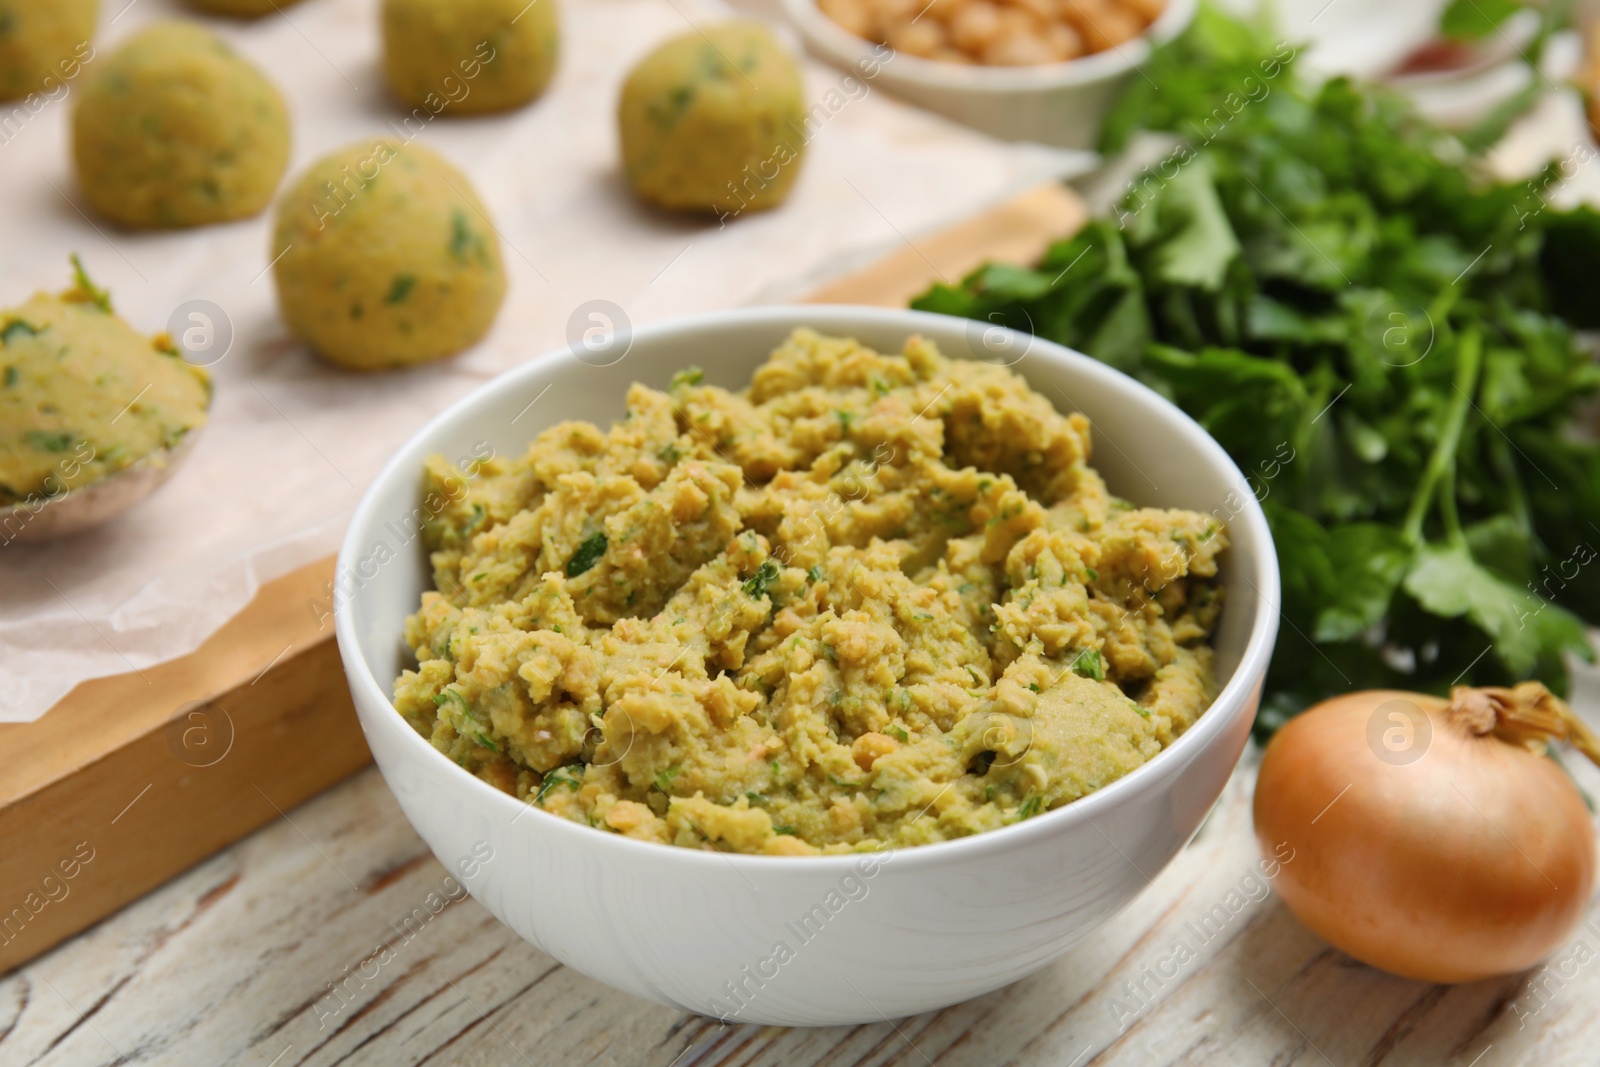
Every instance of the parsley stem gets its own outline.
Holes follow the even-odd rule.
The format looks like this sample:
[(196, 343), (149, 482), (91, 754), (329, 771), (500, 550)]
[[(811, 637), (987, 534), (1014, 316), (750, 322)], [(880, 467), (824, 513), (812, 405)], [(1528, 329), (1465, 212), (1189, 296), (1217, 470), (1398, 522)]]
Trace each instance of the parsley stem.
[(1511, 455), (1508, 439), (1501, 435), (1494, 435), (1486, 438), (1492, 464), (1497, 474), (1502, 480), (1507, 492), (1507, 508), (1521, 531), (1531, 539), (1535, 534), (1529, 505), (1520, 474)]
[(1415, 546), (1424, 543), (1422, 527), (1430, 501), (1442, 487), (1447, 498), (1441, 497), (1443, 515), (1451, 542), (1460, 542), (1462, 537), (1454, 494), (1455, 459), (1468, 408), (1475, 390), (1482, 361), (1481, 337), (1475, 329), (1462, 334), (1457, 347), (1455, 393), (1445, 417), (1443, 428), (1410, 504), (1403, 528), (1404, 537)]

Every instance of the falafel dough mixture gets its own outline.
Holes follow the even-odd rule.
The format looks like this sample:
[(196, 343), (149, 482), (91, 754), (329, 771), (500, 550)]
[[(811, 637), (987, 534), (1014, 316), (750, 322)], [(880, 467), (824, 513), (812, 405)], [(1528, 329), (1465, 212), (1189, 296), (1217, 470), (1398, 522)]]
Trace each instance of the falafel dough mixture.
[(425, 527), (436, 583), (404, 629), (419, 665), (396, 680), (397, 710), (440, 750), (489, 783), (564, 818), (651, 842), (785, 856), (860, 851), (949, 840), (1020, 821), (1096, 790), (1146, 762), (1193, 723), (1216, 695), (1209, 639), (1221, 608), (1215, 568), (1227, 534), (1212, 515), (1135, 506), (1110, 495), (1089, 462), (1090, 424), (1081, 414), (1062, 415), (1010, 369), (946, 357), (917, 337), (897, 356), (799, 329), (737, 394), (680, 371), (666, 393), (634, 384), (624, 418), (609, 430), (569, 421), (542, 432), (520, 459), (489, 458), (464, 474), (441, 456), (428, 461)]
[(207, 371), (183, 361), (166, 333), (147, 338), (114, 313), (108, 293), (95, 287), (80, 268), (76, 286), (56, 295), (38, 293), (20, 306), (0, 309), (0, 507), (53, 497), (103, 479), (143, 460), (154, 462), (206, 422), (212, 387)]

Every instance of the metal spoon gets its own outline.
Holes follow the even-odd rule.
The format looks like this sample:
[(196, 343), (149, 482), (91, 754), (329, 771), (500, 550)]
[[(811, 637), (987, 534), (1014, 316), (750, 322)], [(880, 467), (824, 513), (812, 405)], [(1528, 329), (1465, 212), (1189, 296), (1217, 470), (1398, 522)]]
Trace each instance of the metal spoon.
[(174, 447), (157, 451), (106, 477), (59, 495), (13, 505), (0, 512), (0, 546), (13, 541), (36, 542), (65, 537), (81, 532), (119, 515), (141, 501), (167, 481), (191, 451), (200, 426), (188, 431)]

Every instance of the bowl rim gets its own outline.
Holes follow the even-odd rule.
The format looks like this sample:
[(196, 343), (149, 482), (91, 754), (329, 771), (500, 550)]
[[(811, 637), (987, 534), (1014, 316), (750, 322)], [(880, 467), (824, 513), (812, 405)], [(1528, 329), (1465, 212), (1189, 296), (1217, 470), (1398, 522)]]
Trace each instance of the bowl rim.
[[(631, 859), (702, 867), (719, 863), (838, 876), (873, 857), (893, 856), (896, 870), (967, 860), (1030, 845), (1111, 810), (1126, 797), (1152, 789), (1161, 774), (1175, 773), (1221, 737), (1250, 701), (1251, 692), (1265, 676), (1277, 630), (1280, 577), (1272, 537), (1264, 512), (1243, 473), (1211, 435), (1178, 407), (1142, 383), (1100, 361), (1046, 339), (1004, 328), (1034, 355), (1060, 363), (1118, 389), (1142, 394), (1195, 436), (1198, 455), (1237, 480), (1243, 507), (1228, 523), (1249, 525), (1261, 547), (1255, 575), (1239, 575), (1256, 592), (1257, 614), (1233, 676), (1189, 729), (1142, 765), (1086, 796), (1018, 823), (956, 839), (914, 846), (816, 856), (774, 856), (691, 848), (641, 841), (579, 824), (541, 810), (468, 774), (417, 732), (395, 711), (390, 689), (381, 686), (361, 651), (356, 631), (354, 597), (334, 598), (335, 634), (356, 707), (384, 708), (390, 715), (374, 717), (376, 728), (402, 734), (409, 751), (459, 779), (463, 793), (481, 798), (477, 806), (500, 807), (511, 819), (533, 807), (535, 832), (583, 835), (572, 840), (577, 847), (614, 850), (619, 862)], [(838, 304), (748, 306), (670, 317), (632, 328), (630, 352), (657, 339), (746, 324), (773, 324), (848, 332), (841, 319), (904, 330), (907, 337), (917, 334), (919, 324), (947, 330), (959, 317), (917, 310)], [(415, 481), (419, 461), (408, 454), (449, 426), (465, 418), (492, 394), (537, 378), (573, 355), (570, 347), (557, 347), (502, 373), (445, 407), (399, 447), (361, 495), (337, 556), (335, 586), (369, 539), (381, 490), (397, 480)], [(365, 732), (369, 715), (360, 714)], [(1225, 706), (1225, 714), (1207, 714)]]
[[(1071, 60), (1014, 67), (962, 64), (925, 58), (901, 52), (851, 33), (820, 10), (816, 0), (782, 0), (785, 11), (807, 42), (835, 60), (854, 67), (873, 62), (880, 69), (871, 77), (984, 94), (1009, 94), (1021, 91), (1044, 91), (1106, 82), (1141, 67), (1151, 54), (1152, 45), (1170, 41), (1190, 25), (1198, 9), (1199, 0), (1168, 0), (1162, 12), (1143, 32), (1126, 43)], [(877, 49), (888, 48), (893, 62), (885, 62)]]

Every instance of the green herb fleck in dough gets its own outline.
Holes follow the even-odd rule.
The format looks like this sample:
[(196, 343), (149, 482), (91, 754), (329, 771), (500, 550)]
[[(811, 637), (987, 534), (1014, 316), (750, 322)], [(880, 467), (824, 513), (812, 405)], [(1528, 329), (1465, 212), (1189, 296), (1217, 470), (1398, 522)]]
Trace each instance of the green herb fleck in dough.
[(404, 302), (408, 297), (418, 282), (414, 275), (402, 274), (395, 277), (385, 297), (385, 303), (392, 306)]
[(697, 366), (691, 366), (675, 373), (670, 380), (668, 388), (669, 392), (675, 391), (682, 387), (697, 385), (704, 380), (704, 372)]
[(458, 261), (464, 263), (469, 262), (469, 257), (481, 261), (484, 257), (484, 242), (482, 236), (471, 230), (465, 211), (457, 210), (452, 215), (452, 234), (450, 249), (452, 256)]
[(24, 320), (16, 319), (6, 324), (0, 331), (0, 345), (8, 344), (12, 337), (20, 333), (24, 333), (30, 336), (35, 336), (40, 332)]
[(1105, 680), (1105, 669), (1103, 660), (1098, 650), (1091, 648), (1082, 651), (1073, 663), (1073, 669), (1078, 675), (1098, 681)]
[(776, 561), (769, 558), (763, 561), (752, 576), (742, 583), (742, 588), (745, 593), (752, 598), (759, 599), (765, 595), (768, 588), (780, 575), (780, 569)]
[(591, 569), (605, 554), (608, 544), (607, 536), (603, 531), (592, 535), (581, 543), (567, 563), (565, 570), (567, 577), (575, 578)]
[(71, 448), (75, 439), (74, 434), (63, 432), (52, 432), (33, 430), (26, 432), (25, 437), (29, 444), (36, 448), (46, 452), (55, 453), (62, 453)]
[(109, 292), (96, 286), (90, 278), (77, 253), (71, 253), (70, 260), (73, 267), (76, 287), (81, 294), (102, 311), (108, 314), (112, 313), (113, 309)]
[(533, 803), (541, 805), (546, 795), (557, 786), (565, 786), (575, 791), (581, 788), (583, 768), (580, 764), (555, 769), (545, 775), (537, 792), (533, 798)]

